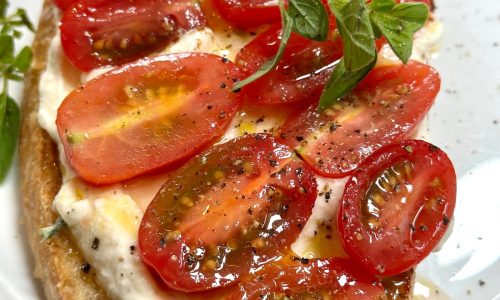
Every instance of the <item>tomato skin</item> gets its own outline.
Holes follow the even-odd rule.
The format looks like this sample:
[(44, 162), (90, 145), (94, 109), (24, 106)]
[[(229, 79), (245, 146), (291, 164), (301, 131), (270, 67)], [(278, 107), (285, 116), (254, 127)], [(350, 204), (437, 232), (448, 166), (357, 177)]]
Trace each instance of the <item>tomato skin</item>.
[[(333, 41), (319, 42), (307, 39), (296, 33), (292, 33), (282, 58), (276, 68), (257, 80), (242, 88), (242, 95), (249, 103), (274, 105), (294, 103), (298, 102), (309, 103), (319, 99), (323, 88), (333, 69), (335, 62), (341, 58), (343, 52), (341, 39), (334, 39)], [(278, 50), (281, 37), (281, 24), (276, 24), (256, 37), (239, 52), (236, 58), (236, 62), (244, 71), (248, 75), (253, 74), (267, 61), (273, 58)]]
[(276, 1), (268, 0), (212, 0), (214, 5), (220, 13), (222, 17), (236, 27), (244, 29), (250, 29), (265, 24), (270, 24), (282, 21), (281, 20), (280, 11)]
[(359, 299), (364, 300), (385, 299), (384, 289), (379, 281), (372, 275), (365, 272), (349, 259), (340, 258), (322, 259), (306, 259), (294, 258), (290, 259), (286, 257), (280, 261), (267, 264), (262, 270), (244, 277), (237, 288), (233, 290), (228, 299), (246, 299), (250, 300), (264, 299), (268, 300), (275, 299), (282, 299), (285, 295), (292, 299), (329, 299), (342, 300)]
[(54, 0), (55, 4), (63, 11), (64, 11), (74, 3), (78, 0)]
[(444, 152), (431, 144), (418, 140), (409, 140), (385, 146), (374, 153), (363, 162), (348, 180), (339, 209), (338, 226), (345, 251), (373, 274), (388, 275), (395, 275), (407, 270), (416, 265), (430, 253), (445, 233), (454, 211), (456, 194), (456, 176), (452, 163)]
[(188, 0), (181, 0), (174, 3), (164, 0), (138, 0), (122, 1), (100, 0), (79, 0), (72, 5), (70, 9), (66, 9), (62, 17), (60, 26), (62, 47), (69, 60), (78, 68), (83, 71), (88, 71), (106, 65), (121, 65), (136, 60), (161, 49), (178, 38), (184, 31), (205, 25), (205, 20), (199, 8)]
[(288, 144), (299, 152), (302, 158), (314, 168), (316, 172), (327, 177), (339, 178), (348, 175), (358, 166), (361, 161), (374, 151), (387, 144), (412, 137), (421, 121), (429, 110), (440, 88), (440, 78), (437, 72), (429, 66), (411, 60), (407, 65), (398, 65), (378, 67), (371, 71), (352, 93), (321, 113), (317, 112), (317, 103), (290, 116), (280, 129), (279, 134), (286, 139)]
[(165, 55), (143, 60), (109, 72), (85, 84), (68, 95), (60, 107), (56, 121), (58, 132), (65, 149), (67, 159), (78, 175), (90, 183), (98, 185), (116, 183), (144, 173), (164, 168), (185, 160), (197, 153), (203, 148), (222, 135), (241, 105), (239, 94), (231, 91), (231, 87), (241, 74), (234, 64), (215, 55), (194, 53)]
[(300, 233), (300, 229), (310, 215), (317, 191), (316, 183), (313, 173), (297, 158), (292, 150), (271, 135), (260, 134), (245, 136), (214, 147), (192, 159), (174, 174), (158, 193), (145, 212), (139, 231), (139, 246), (143, 261), (154, 269), (169, 287), (178, 291), (191, 292), (204, 291), (237, 283), (240, 277), (282, 256)]

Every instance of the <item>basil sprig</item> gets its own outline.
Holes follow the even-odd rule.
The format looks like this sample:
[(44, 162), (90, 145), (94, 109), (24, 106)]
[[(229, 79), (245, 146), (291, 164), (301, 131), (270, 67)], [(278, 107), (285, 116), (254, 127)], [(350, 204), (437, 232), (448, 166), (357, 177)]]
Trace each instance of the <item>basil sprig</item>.
[[(375, 65), (377, 60), (376, 39), (384, 36), (394, 52), (403, 63), (407, 63), (411, 55), (414, 33), (422, 27), (427, 19), (429, 11), (426, 5), (422, 3), (406, 3), (396, 4), (394, 0), (373, 0), (368, 4), (363, 0), (328, 0), (328, 4), (336, 19), (337, 26), (344, 45), (344, 55), (335, 68), (325, 86), (319, 102), (318, 110), (321, 111), (327, 108), (350, 92), (367, 74)], [(280, 46), (276, 55), (273, 59), (263, 64), (259, 70), (234, 86), (232, 90), (237, 90), (261, 77), (271, 70), (275, 68), (282, 56), (291, 33), (293, 31), (307, 38), (319, 41), (327, 40), (329, 25), (328, 14), (320, 0), (290, 0), (288, 10), (284, 9), (283, 1), (280, 1), (282, 17), (283, 31)]]
[(274, 58), (264, 63), (256, 72), (245, 79), (237, 83), (233, 87), (233, 91), (237, 91), (242, 87), (260, 78), (277, 66), (283, 54), (289, 39), (291, 35), (292, 31), (312, 40), (322, 41), (327, 40), (329, 25), (328, 13), (320, 0), (290, 0), (288, 11), (284, 6), (283, 0), (279, 0), (282, 19), (282, 28), (281, 41), (277, 52)]
[(25, 47), (16, 54), (14, 41), (22, 35), (20, 28), (27, 27), (29, 30), (34, 31), (34, 27), (28, 18), (25, 10), (19, 9), (11, 15), (7, 15), (8, 2), (5, 0), (0, 0), (0, 84), (2, 87), (0, 94), (0, 184), (4, 180), (11, 165), (17, 143), (20, 124), (20, 111), (18, 106), (14, 100), (9, 96), (9, 89), (8, 84), (10, 80), (17, 81), (23, 80), (23, 75), (30, 66), (32, 58), (32, 52), (30, 47)]

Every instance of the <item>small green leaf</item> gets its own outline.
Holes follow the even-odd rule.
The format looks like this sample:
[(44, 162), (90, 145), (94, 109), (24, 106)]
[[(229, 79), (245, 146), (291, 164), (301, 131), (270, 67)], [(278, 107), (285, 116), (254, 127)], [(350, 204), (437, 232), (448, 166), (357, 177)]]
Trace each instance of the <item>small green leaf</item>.
[(0, 182), (1, 184), (4, 180), (12, 163), (17, 143), (19, 130), (20, 126), (20, 112), (19, 108), (12, 98), (8, 97), (6, 99), (6, 105), (5, 116), (3, 120), (3, 125), (0, 129)]
[(371, 63), (376, 56), (376, 51), (374, 33), (370, 21), (367, 8), (364, 0), (354, 0), (350, 1), (340, 0), (329, 0), (330, 6), (337, 20), (337, 25), (344, 42), (344, 65), (346, 70), (351, 71), (361, 70)]
[(290, 18), (293, 19), (293, 31), (307, 38), (318, 41), (323, 41), (327, 39), (329, 28), (329, 21), (328, 14), (324, 6), (320, 0), (290, 0), (287, 13)]
[(23, 9), (18, 9), (16, 13), (21, 19), (23, 24), (30, 30), (33, 32), (35, 31), (35, 29), (28, 16), (25, 10)]
[(10, 73), (5, 76), (10, 80), (18, 81), (22, 81), (24, 79), (21, 75), (14, 73)]
[(44, 241), (52, 237), (58, 233), (62, 229), (67, 225), (65, 221), (61, 218), (59, 217), (54, 224), (46, 227), (41, 228), (39, 231), (40, 236), (42, 239)]
[(370, 10), (375, 11), (383, 12), (387, 12), (391, 10), (395, 5), (395, 4), (394, 0), (372, 0), (370, 4), (369, 5)]
[[(390, 46), (397, 56), (405, 63), (407, 63), (411, 55), (413, 46), (413, 36), (415, 32), (423, 27), (428, 16), (428, 7), (422, 3), (403, 3), (401, 4), (395, 5), (389, 10), (373, 10), (370, 14), (370, 19), (374, 26), (381, 34), (385, 36)], [(384, 2), (387, 0), (379, 0), (374, 2)], [(372, 2), (371, 8), (375, 7)]]
[(2, 34), (1, 36), (0, 34), (0, 62), (4, 63), (5, 64), (11, 64), (14, 58), (14, 40), (12, 36)]
[(278, 64), (283, 54), (292, 31), (293, 25), (293, 20), (289, 18), (289, 17), (286, 13), (282, 13), (283, 21), (284, 24), (283, 27), (280, 46), (274, 58), (268, 61), (261, 66), (259, 70), (243, 80), (235, 84), (231, 90), (236, 91), (240, 89), (244, 86), (258, 79), (263, 76), (271, 70), (275, 68)]
[(25, 46), (18, 54), (15, 59), (13, 65), (17, 70), (24, 73), (29, 67), (30, 67), (33, 55), (31, 48), (29, 46)]
[(6, 9), (7, 11), (8, 4), (7, 0), (0, 0), (0, 18), (4, 18), (6, 14)]
[(366, 75), (376, 64), (376, 59), (375, 59), (362, 69), (353, 71), (346, 70), (343, 58), (337, 65), (334, 70), (331, 76), (324, 89), (319, 102), (318, 110), (321, 111), (329, 107), (334, 103), (339, 100), (351, 91)]

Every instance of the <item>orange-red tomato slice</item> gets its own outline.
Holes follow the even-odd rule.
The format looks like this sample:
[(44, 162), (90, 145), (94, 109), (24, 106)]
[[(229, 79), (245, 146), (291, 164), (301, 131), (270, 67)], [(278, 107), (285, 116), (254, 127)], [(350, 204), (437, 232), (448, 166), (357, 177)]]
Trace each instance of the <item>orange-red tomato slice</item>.
[(363, 159), (384, 145), (412, 137), (421, 121), (429, 110), (440, 88), (440, 78), (437, 72), (429, 66), (412, 60), (406, 65), (385, 66), (374, 68), (352, 93), (322, 112), (317, 113), (317, 103), (289, 117), (280, 130), (280, 135), (319, 173), (328, 177), (344, 177), (355, 169)]
[(311, 212), (317, 191), (316, 182), (312, 171), (297, 157), (291, 149), (274, 137), (263, 134), (245, 136), (214, 147), (194, 158), (172, 175), (171, 180), (166, 182), (146, 211), (139, 230), (139, 245), (143, 261), (154, 269), (169, 287), (176, 290), (188, 292), (203, 291), (235, 284), (241, 276), (259, 268), (289, 252), (289, 247), (296, 239)]
[(178, 0), (174, 1), (162, 0), (133, 0), (121, 1), (99, 0), (78, 0), (68, 9), (64, 10), (60, 28), (62, 47), (69, 60), (78, 68), (84, 71), (89, 71), (95, 68), (106, 65), (119, 65), (133, 61), (163, 48), (168, 44), (178, 39), (179, 35), (188, 30), (205, 25), (205, 19), (199, 7), (195, 2), (188, 0)]
[(455, 205), (456, 189), (456, 176), (452, 163), (443, 151), (428, 143), (417, 140), (410, 140), (388, 145), (375, 152), (362, 163), (349, 179), (339, 209), (338, 226), (344, 248), (347, 253), (373, 274), (394, 275), (402, 272), (414, 266), (427, 256), (438, 243), (444, 234), (452, 217)]
[[(287, 104), (299, 102), (303, 104), (319, 100), (322, 90), (332, 71), (336, 62), (342, 57), (343, 49), (341, 40), (337, 38), (332, 41), (318, 42), (307, 39), (296, 33), (292, 33), (282, 58), (276, 68), (257, 80), (242, 88), (242, 95), (248, 102), (258, 104)], [(236, 62), (248, 76), (254, 73), (265, 63), (275, 56), (280, 45), (281, 25), (278, 23), (259, 35), (242, 49), (237, 55)]]
[(92, 184), (111, 184), (188, 159), (222, 135), (241, 104), (239, 94), (231, 91), (231, 87), (239, 77), (239, 71), (233, 63), (214, 55), (190, 53), (167, 55), (141, 61), (107, 73), (85, 84), (68, 95), (59, 109), (56, 124), (69, 162), (79, 176)]
[(364, 300), (385, 299), (385, 294), (383, 286), (377, 278), (361, 269), (349, 259), (342, 258), (320, 259), (308, 259), (292, 257), (286, 257), (280, 261), (270, 263), (257, 272), (243, 277), (237, 288), (232, 291), (227, 299), (271, 300), (284, 299), (305, 299)]

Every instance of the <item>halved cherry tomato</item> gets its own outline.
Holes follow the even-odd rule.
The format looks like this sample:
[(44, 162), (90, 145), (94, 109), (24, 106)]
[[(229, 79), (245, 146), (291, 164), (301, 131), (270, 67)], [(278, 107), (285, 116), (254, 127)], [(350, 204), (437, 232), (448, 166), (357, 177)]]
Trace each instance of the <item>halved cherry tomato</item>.
[(57, 125), (59, 134), (69, 162), (79, 176), (93, 184), (108, 184), (117, 182), (185, 160), (222, 135), (241, 104), (239, 95), (231, 91), (231, 87), (239, 76), (239, 72), (234, 64), (215, 55), (189, 53), (166, 55), (141, 61), (107, 73), (85, 84), (68, 95), (58, 110)]
[(74, 3), (78, 0), (54, 0), (55, 4), (63, 11), (64, 11)]
[(391, 275), (400, 273), (414, 266), (427, 256), (437, 244), (447, 229), (455, 207), (456, 187), (456, 177), (452, 163), (443, 151), (428, 143), (417, 140), (409, 140), (383, 147), (374, 153), (362, 163), (347, 182), (339, 210), (338, 225), (344, 248), (349, 255), (358, 261), (374, 274)]
[(278, 1), (272, 0), (212, 0), (215, 6), (220, 12), (222, 17), (228, 21), (233, 25), (240, 28), (247, 29), (255, 27), (260, 25), (276, 23), (281, 21), (280, 8), (279, 10)]
[(66, 55), (75, 66), (85, 72), (104, 65), (119, 65), (130, 62), (163, 48), (169, 43), (176, 40), (179, 34), (184, 31), (205, 25), (205, 20), (198, 6), (189, 0), (172, 1), (160, 0), (136, 0), (120, 1), (98, 0), (79, 0), (69, 9), (65, 10), (60, 25), (62, 46)]
[(167, 285), (176, 290), (189, 292), (202, 291), (233, 284), (243, 275), (281, 257), (282, 253), (286, 253), (310, 215), (316, 195), (316, 182), (312, 171), (306, 167), (290, 148), (267, 134), (245, 136), (214, 147), (194, 158), (175, 173), (159, 192), (146, 211), (139, 230), (139, 244), (143, 261), (157, 271)]
[(312, 105), (307, 109), (289, 117), (280, 130), (281, 136), (286, 138), (289, 145), (295, 148), (304, 160), (310, 164), (320, 174), (330, 177), (343, 177), (353, 171), (361, 161), (377, 149), (387, 144), (412, 137), (418, 125), (430, 108), (440, 88), (440, 78), (437, 72), (429, 66), (413, 61), (405, 65), (399, 65), (379, 67), (372, 70), (353, 92), (321, 113), (317, 113), (317, 104)]
[(385, 299), (384, 289), (379, 281), (372, 275), (359, 268), (348, 259), (336, 258), (324, 260), (296, 258), (285, 258), (280, 261), (270, 263), (254, 274), (243, 277), (238, 287), (227, 299), (264, 299), (268, 300), (281, 299), (323, 299), (350, 300), (354, 299), (365, 300)]
[[(242, 88), (242, 94), (250, 103), (267, 104), (286, 104), (294, 102), (300, 102), (305, 103), (318, 100), (321, 94), (322, 90), (332, 71), (336, 61), (341, 58), (343, 52), (341, 39), (334, 39), (333, 41), (319, 42), (307, 39), (293, 32), (278, 67), (256, 81)], [(237, 55), (236, 62), (248, 76), (256, 71), (266, 62), (275, 56), (279, 46), (281, 37), (281, 25), (277, 24), (259, 35), (242, 49)]]

